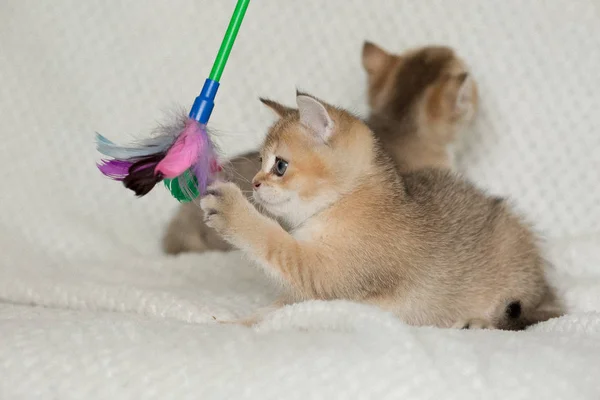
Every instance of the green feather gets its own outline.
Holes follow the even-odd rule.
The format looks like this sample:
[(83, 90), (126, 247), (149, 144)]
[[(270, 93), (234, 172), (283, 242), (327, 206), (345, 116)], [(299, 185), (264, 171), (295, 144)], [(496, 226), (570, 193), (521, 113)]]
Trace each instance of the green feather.
[[(182, 203), (186, 203), (192, 201), (199, 196), (198, 187), (198, 183), (197, 178), (188, 169), (184, 174), (176, 178), (172, 179), (165, 179), (164, 184), (171, 193), (173, 197)], [(188, 191), (184, 191), (181, 186), (180, 186), (182, 182), (186, 185), (189, 190)], [(190, 192), (193, 196), (191, 199), (188, 195)]]

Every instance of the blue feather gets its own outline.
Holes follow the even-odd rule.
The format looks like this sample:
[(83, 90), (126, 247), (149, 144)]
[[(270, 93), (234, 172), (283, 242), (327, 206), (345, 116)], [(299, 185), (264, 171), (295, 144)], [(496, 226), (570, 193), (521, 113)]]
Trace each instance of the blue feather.
[(96, 140), (97, 150), (104, 155), (115, 159), (124, 160), (134, 159), (149, 156), (154, 154), (166, 152), (173, 143), (176, 138), (171, 135), (163, 135), (143, 140), (132, 146), (121, 146), (116, 144), (97, 132), (96, 135)]

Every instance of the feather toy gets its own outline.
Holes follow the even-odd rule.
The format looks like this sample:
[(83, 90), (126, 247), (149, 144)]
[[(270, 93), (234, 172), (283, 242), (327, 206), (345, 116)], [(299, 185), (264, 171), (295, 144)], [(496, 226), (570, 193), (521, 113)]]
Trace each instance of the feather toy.
[(117, 145), (100, 134), (96, 134), (97, 150), (107, 158), (101, 159), (97, 165), (102, 174), (114, 180), (123, 182), (124, 186), (140, 197), (150, 192), (161, 180), (179, 202), (189, 202), (199, 196), (214, 179), (216, 174), (221, 168), (218, 162), (217, 152), (206, 127), (214, 106), (214, 102), (220, 83), (220, 79), (243, 19), (250, 0), (238, 0), (223, 40), (209, 76), (206, 80), (200, 94), (195, 100), (183, 128), (175, 133), (165, 133), (156, 137), (143, 140), (129, 146)]

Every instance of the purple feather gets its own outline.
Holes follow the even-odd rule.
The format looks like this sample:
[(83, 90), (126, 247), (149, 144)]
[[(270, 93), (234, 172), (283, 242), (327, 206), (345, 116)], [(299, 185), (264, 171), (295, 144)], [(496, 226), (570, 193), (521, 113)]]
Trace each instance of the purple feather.
[(102, 174), (112, 179), (117, 181), (121, 181), (128, 175), (130, 167), (133, 165), (133, 162), (124, 160), (107, 160), (103, 159), (96, 165)]

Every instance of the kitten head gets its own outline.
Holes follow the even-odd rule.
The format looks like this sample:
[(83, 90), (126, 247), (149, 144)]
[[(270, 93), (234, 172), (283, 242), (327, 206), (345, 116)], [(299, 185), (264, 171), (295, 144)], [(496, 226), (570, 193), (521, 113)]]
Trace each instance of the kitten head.
[(464, 62), (449, 47), (435, 46), (424, 47), (398, 55), (389, 53), (371, 42), (365, 42), (363, 46), (362, 61), (368, 77), (368, 98), (372, 113), (399, 120), (409, 117), (416, 108), (424, 113), (421, 117), (432, 123), (468, 123), (474, 118), (478, 101), (476, 85)]
[(298, 109), (293, 109), (270, 100), (260, 99), (263, 103), (276, 112), (280, 117), (269, 130), (267, 137), (261, 150), (262, 165), (260, 170), (253, 179), (255, 201), (273, 215), (284, 219), (293, 226), (298, 225), (334, 202), (344, 193), (351, 190), (351, 185), (368, 171), (373, 161), (374, 150), (376, 146), (371, 132), (362, 121), (347, 112), (329, 105), (307, 94), (298, 93), (296, 99)]

